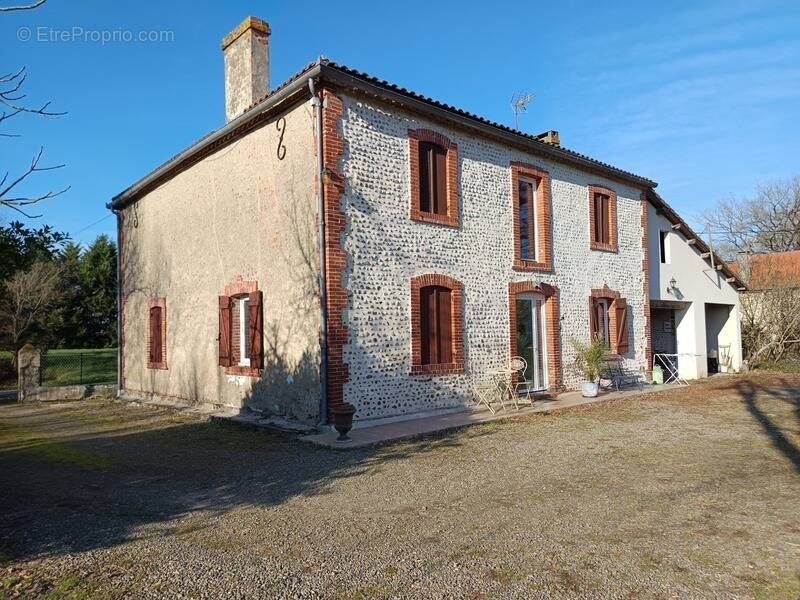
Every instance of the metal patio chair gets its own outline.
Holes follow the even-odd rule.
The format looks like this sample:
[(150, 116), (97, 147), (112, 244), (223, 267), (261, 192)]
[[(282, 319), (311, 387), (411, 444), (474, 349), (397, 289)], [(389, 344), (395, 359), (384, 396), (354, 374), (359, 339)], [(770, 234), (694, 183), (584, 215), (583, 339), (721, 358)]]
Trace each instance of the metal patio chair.
[(512, 356), (509, 361), (509, 366), (510, 376), (508, 386), (509, 393), (516, 409), (521, 409), (520, 404), (526, 404), (532, 407), (533, 401), (525, 377), (528, 366), (526, 360), (520, 356)]

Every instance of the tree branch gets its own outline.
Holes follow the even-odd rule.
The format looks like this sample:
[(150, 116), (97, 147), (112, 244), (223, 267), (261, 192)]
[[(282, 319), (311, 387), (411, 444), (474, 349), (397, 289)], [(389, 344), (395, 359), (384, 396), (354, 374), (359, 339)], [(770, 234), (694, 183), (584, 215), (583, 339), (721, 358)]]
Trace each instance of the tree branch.
[(4, 7), (0, 7), (0, 12), (9, 12), (16, 11), (31, 10), (35, 9), (44, 4), (47, 0), (37, 0), (31, 4), (25, 5), (21, 5)]

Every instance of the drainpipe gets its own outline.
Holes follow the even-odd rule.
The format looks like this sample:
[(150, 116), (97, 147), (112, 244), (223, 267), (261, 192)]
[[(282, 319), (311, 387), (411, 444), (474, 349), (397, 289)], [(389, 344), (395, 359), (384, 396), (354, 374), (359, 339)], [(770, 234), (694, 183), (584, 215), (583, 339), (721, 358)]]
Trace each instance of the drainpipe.
[(318, 278), (321, 323), (320, 328), (320, 374), (321, 394), (319, 408), (319, 419), (318, 426), (323, 427), (327, 425), (328, 351), (327, 325), (326, 262), (325, 231), (324, 193), (323, 187), (324, 179), (323, 169), (322, 104), (316, 92), (313, 78), (309, 78), (308, 85), (311, 96), (311, 103), (314, 110), (314, 121), (316, 145), (316, 179), (318, 210), (319, 273)]
[[(121, 396), (122, 368), (122, 345), (121, 341), (122, 321), (122, 316), (121, 311), (122, 307), (121, 296), (122, 292), (121, 283), (121, 254), (122, 250), (121, 237), (122, 228), (121, 223), (121, 211), (112, 209), (117, 221), (117, 238), (116, 261), (117, 289), (117, 344), (118, 348), (117, 355), (117, 396)], [(110, 203), (106, 205), (110, 209)]]

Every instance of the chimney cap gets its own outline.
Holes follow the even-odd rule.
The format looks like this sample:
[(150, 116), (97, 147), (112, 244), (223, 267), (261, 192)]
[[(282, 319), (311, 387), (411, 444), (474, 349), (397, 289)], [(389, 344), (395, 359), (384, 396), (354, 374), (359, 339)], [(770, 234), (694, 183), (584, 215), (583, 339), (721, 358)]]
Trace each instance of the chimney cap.
[(268, 36), (271, 32), (269, 25), (267, 22), (257, 17), (252, 16), (248, 16), (234, 29), (223, 38), (221, 46), (223, 50), (225, 49), (248, 30), (252, 29), (255, 31), (260, 32)]

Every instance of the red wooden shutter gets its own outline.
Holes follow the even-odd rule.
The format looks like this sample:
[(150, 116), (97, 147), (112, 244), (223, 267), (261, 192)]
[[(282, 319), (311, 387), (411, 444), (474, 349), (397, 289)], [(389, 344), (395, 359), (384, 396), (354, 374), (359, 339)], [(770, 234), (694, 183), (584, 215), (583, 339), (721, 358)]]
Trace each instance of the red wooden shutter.
[(432, 212), (441, 215), (447, 215), (447, 182), (446, 155), (442, 148), (434, 146), (433, 151), (435, 162), (435, 201), (432, 207)]
[(452, 323), (451, 300), (451, 290), (443, 287), (438, 287), (436, 297), (437, 297), (438, 329), (437, 342), (438, 350), (438, 364), (452, 363)]
[(219, 365), (227, 367), (231, 365), (231, 335), (232, 331), (231, 314), (231, 301), (229, 296), (218, 296), (219, 316), (219, 330), (218, 343)]
[(603, 195), (601, 196), (602, 214), (602, 243), (610, 243), (610, 227), (609, 208), (610, 200), (607, 196)]
[(150, 335), (149, 344), (149, 361), (152, 363), (158, 363), (162, 362), (162, 322), (161, 307), (157, 306), (152, 306), (149, 311), (149, 331)]
[(437, 313), (436, 315), (435, 287), (431, 286), (427, 286), (420, 289), (420, 310), (421, 352), (422, 364), (435, 364), (437, 359), (436, 326)]
[(616, 344), (616, 354), (622, 354), (627, 353), (629, 348), (628, 341), (628, 318), (627, 320), (628, 311), (626, 301), (623, 297), (614, 301), (614, 313), (616, 321), (616, 331), (617, 335)]
[(263, 368), (263, 323), (262, 294), (261, 290), (249, 293), (248, 309), (249, 313), (248, 326), (248, 332), (250, 365), (253, 368)]
[(596, 335), (598, 331), (597, 307), (597, 303), (594, 298), (590, 297), (589, 299), (590, 317), (590, 338), (593, 340)]

